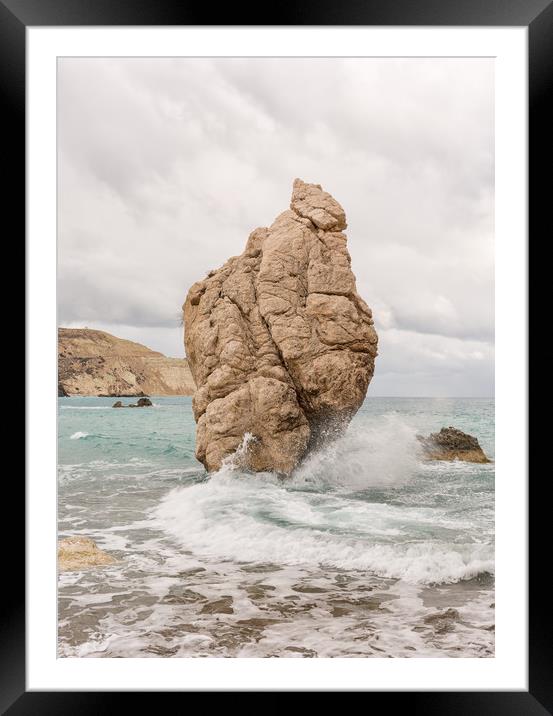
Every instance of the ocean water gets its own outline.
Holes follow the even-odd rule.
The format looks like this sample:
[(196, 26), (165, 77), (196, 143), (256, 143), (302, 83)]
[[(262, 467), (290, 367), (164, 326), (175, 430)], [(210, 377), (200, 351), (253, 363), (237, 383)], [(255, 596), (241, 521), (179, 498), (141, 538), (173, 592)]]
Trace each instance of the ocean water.
[(194, 425), (189, 397), (152, 397), (154, 407), (131, 410), (112, 410), (113, 398), (73, 398), (59, 398), (58, 463), (58, 536), (86, 535), (118, 560), (116, 564), (101, 568), (58, 575), (58, 654), (63, 657), (485, 657), (494, 656), (494, 466), (454, 462), (425, 463), (418, 460), (416, 433), (428, 434), (450, 424), (476, 436), (489, 458), (494, 456), (494, 400), (485, 399), (368, 398), (342, 438), (314, 454), (285, 482), (268, 473), (254, 475), (242, 473), (231, 459), (218, 473), (208, 476), (194, 457)]

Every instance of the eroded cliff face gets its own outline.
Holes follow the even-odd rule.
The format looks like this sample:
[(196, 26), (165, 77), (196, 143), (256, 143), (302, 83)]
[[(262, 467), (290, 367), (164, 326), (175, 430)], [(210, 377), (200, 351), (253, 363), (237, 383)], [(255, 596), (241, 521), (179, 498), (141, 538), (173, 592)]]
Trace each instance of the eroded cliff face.
[(167, 357), (140, 344), (122, 339), (99, 330), (59, 328), (58, 333), (58, 395), (108, 396), (173, 395), (192, 395), (196, 388), (186, 360)]
[(357, 293), (344, 232), (347, 217), (339, 203), (319, 186), (295, 179), (290, 209), (280, 214), (269, 228), (258, 228), (250, 235), (244, 252), (191, 287), (183, 307), (186, 351), (197, 389), (192, 402), (197, 425), (196, 456), (210, 471), (218, 469), (225, 457), (237, 451), (246, 433), (252, 436), (243, 455), (245, 466), (256, 471), (272, 470), (289, 475), (312, 443), (343, 430), (363, 402), (373, 372), (378, 343), (370, 309)]

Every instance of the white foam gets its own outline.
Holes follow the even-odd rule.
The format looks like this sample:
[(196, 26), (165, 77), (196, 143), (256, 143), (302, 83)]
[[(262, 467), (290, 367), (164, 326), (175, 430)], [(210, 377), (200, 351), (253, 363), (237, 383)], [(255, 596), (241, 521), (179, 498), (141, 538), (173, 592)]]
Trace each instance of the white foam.
[(70, 439), (75, 440), (81, 439), (86, 437), (90, 434), (89, 433), (78, 431), (70, 435)]
[(493, 547), (487, 544), (465, 544), (434, 542), (427, 539), (413, 541), (409, 528), (403, 530), (402, 523), (417, 519), (415, 514), (406, 520), (405, 508), (396, 508), (383, 504), (344, 499), (341, 495), (291, 491), (260, 476), (218, 474), (205, 483), (175, 489), (165, 497), (152, 514), (157, 526), (169, 533), (185, 548), (205, 557), (250, 562), (270, 562), (289, 565), (325, 565), (341, 568), (366, 570), (384, 577), (401, 578), (414, 583), (452, 582), (470, 578), (484, 571), (493, 571)]

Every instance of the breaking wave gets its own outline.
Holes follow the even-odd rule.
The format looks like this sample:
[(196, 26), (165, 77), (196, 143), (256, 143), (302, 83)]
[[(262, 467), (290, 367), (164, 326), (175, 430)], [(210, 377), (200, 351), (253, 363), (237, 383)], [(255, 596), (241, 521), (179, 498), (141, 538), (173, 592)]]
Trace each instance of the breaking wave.
[(474, 523), (463, 513), (455, 514), (448, 508), (420, 504), (418, 484), (413, 486), (413, 503), (394, 504), (397, 487), (408, 485), (414, 480), (420, 466), (417, 460), (415, 432), (391, 414), (376, 428), (362, 424), (352, 425), (343, 437), (310, 456), (287, 481), (269, 473), (248, 474), (239, 467), (253, 437), (247, 434), (234, 455), (227, 459), (220, 470), (204, 482), (171, 491), (152, 512), (152, 518), (182, 546), (206, 557), (243, 562), (271, 562), (290, 565), (315, 564), (354, 570), (366, 570), (382, 577), (397, 578), (413, 583), (444, 583), (470, 579), (483, 572), (493, 572), (493, 546), (484, 541), (474, 542)]

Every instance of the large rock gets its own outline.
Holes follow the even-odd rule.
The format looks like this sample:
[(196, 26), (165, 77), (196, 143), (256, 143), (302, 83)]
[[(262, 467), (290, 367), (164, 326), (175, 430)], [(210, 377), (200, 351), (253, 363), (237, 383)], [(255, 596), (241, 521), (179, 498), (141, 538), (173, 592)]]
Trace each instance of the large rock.
[(225, 457), (235, 452), (248, 435), (247, 447), (240, 451), (246, 467), (255, 470), (272, 470), (289, 475), (310, 446), (343, 430), (364, 400), (373, 372), (378, 343), (370, 309), (357, 293), (344, 232), (346, 220), (343, 208), (322, 187), (295, 179), (290, 208), (279, 215), (269, 228), (257, 228), (250, 236), (243, 253), (192, 286), (183, 305), (186, 353), (197, 388), (192, 403), (197, 424), (196, 456), (210, 471), (218, 469)]
[(482, 463), (486, 463), (490, 462), (480, 446), (476, 437), (467, 434), (460, 430), (451, 426), (446, 428), (442, 428), (438, 433), (432, 433), (427, 437), (417, 436), (422, 449), (423, 457), (430, 460), (459, 460), (469, 462)]

